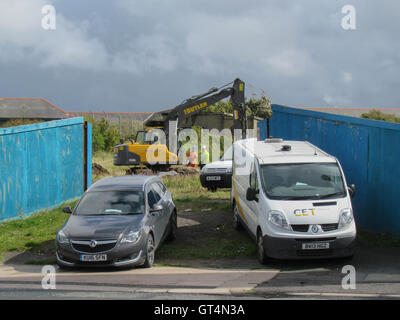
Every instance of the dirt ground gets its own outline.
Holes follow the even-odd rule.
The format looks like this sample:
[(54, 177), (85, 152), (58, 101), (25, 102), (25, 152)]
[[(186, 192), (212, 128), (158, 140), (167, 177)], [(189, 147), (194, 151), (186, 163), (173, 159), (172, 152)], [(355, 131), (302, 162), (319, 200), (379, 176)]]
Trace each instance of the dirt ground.
[[(236, 258), (234, 251), (232, 257), (216, 256), (215, 258), (205, 257), (200, 257), (192, 258), (190, 253), (203, 250), (206, 254), (210, 240), (214, 244), (223, 241), (227, 238), (239, 236), (250, 242), (250, 238), (246, 237), (245, 233), (241, 234), (233, 228), (231, 211), (226, 207), (229, 207), (229, 200), (206, 200), (202, 202), (202, 208), (197, 208), (193, 207), (193, 203), (185, 203), (178, 206), (178, 227), (177, 238), (171, 243), (165, 243), (161, 246), (156, 254), (156, 264), (172, 265), (205, 266), (227, 268), (240, 265), (244, 267), (253, 267), (258, 265), (255, 256), (243, 256), (239, 251)], [(5, 255), (4, 264), (48, 264), (55, 263), (55, 241), (49, 241), (43, 245), (39, 251), (10, 252)], [(179, 250), (186, 257), (180, 258), (174, 257), (175, 250)], [(239, 245), (237, 250), (243, 250)], [(206, 206), (209, 201), (210, 207)], [(233, 244), (233, 250), (236, 250)]]

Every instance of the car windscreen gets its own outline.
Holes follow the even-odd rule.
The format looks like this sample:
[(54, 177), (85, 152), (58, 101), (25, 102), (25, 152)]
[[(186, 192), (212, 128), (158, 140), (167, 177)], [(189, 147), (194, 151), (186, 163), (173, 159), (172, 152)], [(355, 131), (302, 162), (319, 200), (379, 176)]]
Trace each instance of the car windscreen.
[(75, 215), (111, 215), (134, 214), (141, 214), (145, 212), (143, 192), (139, 191), (118, 191), (87, 192), (82, 198), (74, 212)]
[(345, 192), (344, 183), (341, 172), (337, 163), (292, 163), (290, 164), (270, 164), (261, 166), (262, 183), (264, 191), (270, 199), (294, 200), (319, 199), (344, 197), (347, 193)]

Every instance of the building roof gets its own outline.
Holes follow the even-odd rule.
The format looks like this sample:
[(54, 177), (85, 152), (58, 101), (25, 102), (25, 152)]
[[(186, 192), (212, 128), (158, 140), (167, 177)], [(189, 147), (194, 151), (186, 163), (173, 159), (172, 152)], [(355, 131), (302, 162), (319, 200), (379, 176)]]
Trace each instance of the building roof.
[(342, 115), (347, 116), (360, 117), (363, 113), (367, 113), (373, 110), (377, 110), (389, 114), (393, 114), (400, 117), (400, 107), (393, 107), (389, 108), (383, 107), (301, 107), (295, 106), (294, 108), (328, 113)]
[(127, 119), (128, 118), (132, 120), (134, 119), (139, 121), (142, 122), (146, 120), (148, 118), (153, 115), (153, 112), (102, 112), (80, 111), (67, 111), (67, 113), (74, 117), (79, 116), (91, 116), (97, 119), (105, 118), (106, 119), (119, 119), (120, 116), (122, 120), (123, 119)]
[(0, 98), (0, 118), (7, 119), (23, 118), (40, 119), (60, 119), (67, 118), (70, 116), (68, 114), (59, 108), (44, 99), (40, 98)]

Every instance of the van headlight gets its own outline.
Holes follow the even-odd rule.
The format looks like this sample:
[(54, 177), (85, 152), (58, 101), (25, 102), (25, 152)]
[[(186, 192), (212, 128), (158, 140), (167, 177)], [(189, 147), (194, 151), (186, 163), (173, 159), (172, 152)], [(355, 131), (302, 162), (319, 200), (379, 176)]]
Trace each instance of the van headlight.
[(61, 244), (67, 244), (69, 243), (69, 239), (68, 238), (65, 234), (63, 230), (60, 230), (57, 235), (57, 242)]
[(121, 243), (131, 243), (129, 244), (135, 243), (139, 240), (141, 233), (141, 231), (139, 230), (137, 231), (131, 230), (123, 236), (121, 240)]
[(339, 229), (343, 228), (349, 225), (353, 220), (353, 213), (351, 208), (348, 208), (341, 211), (339, 219)]
[(272, 224), (278, 227), (283, 229), (290, 230), (290, 228), (283, 213), (279, 211), (270, 211), (268, 215), (268, 221)]

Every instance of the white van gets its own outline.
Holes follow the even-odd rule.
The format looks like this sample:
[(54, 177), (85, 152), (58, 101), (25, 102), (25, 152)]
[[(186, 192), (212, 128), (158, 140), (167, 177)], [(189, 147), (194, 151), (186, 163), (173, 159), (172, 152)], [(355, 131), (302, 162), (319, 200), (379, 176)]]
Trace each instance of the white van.
[(350, 197), (355, 195), (355, 185), (348, 187), (342, 169), (338, 160), (309, 143), (301, 141), (284, 141), (280, 139), (268, 139), (261, 141), (253, 139), (235, 141), (233, 152), (233, 172), (231, 197), (233, 212), (233, 220), (235, 228), (239, 229), (244, 226), (257, 243), (257, 253), (260, 263), (266, 263), (269, 258), (288, 259), (338, 257), (353, 257), (355, 248), (356, 230)]

